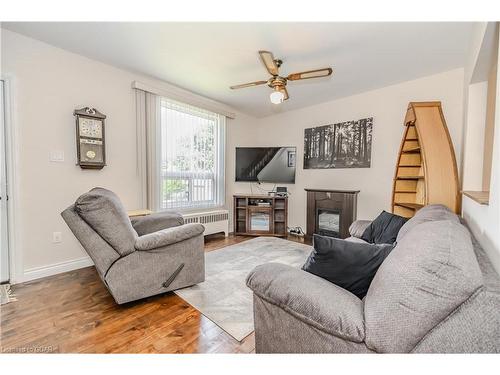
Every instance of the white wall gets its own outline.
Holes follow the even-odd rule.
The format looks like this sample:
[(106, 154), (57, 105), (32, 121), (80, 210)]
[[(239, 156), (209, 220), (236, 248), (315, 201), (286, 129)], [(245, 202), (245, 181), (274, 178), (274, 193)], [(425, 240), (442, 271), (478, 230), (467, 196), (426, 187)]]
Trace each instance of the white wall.
[[(258, 146), (297, 146), (297, 168), (296, 183), (288, 186), (291, 196), (289, 202), (289, 226), (300, 226), (305, 229), (306, 221), (306, 194), (303, 188), (349, 189), (361, 190), (358, 200), (358, 219), (371, 219), (378, 215), (381, 210), (390, 210), (392, 183), (397, 156), (404, 128), (403, 121), (408, 103), (412, 101), (427, 101), (440, 100), (455, 149), (459, 161), (461, 152), (463, 91), (463, 68), (451, 71), (379, 89), (353, 96), (261, 119), (256, 126), (249, 129), (248, 136), (252, 135), (255, 141), (251, 142), (245, 137), (245, 145)], [(303, 169), (303, 157), (304, 129), (311, 127), (364, 118), (374, 117), (371, 168), (355, 169)], [(236, 183), (234, 190), (240, 193), (249, 192), (251, 187), (255, 190), (255, 184)], [(270, 189), (272, 185), (266, 184), (265, 188)], [(290, 90), (293, 99), (293, 86)]]
[[(467, 120), (465, 131), (467, 135), (465, 144), (464, 179), (467, 183), (463, 189), (482, 190), (481, 180), (483, 175), (482, 162), (484, 143), (476, 137), (484, 136), (485, 124), (482, 111), (486, 112), (486, 100), (484, 91), (478, 95), (474, 92), (478, 88), (476, 81), (486, 79), (493, 63), (499, 64), (500, 60), (497, 52), (499, 47), (498, 32), (498, 25), (493, 23), (479, 25), (470, 52), (471, 58), (464, 70), (470, 73), (466, 76), (465, 95), (467, 99), (465, 111)], [(482, 205), (467, 197), (463, 196), (462, 209), (462, 214), (473, 234), (489, 256), (496, 270), (500, 275), (500, 114), (498, 109), (495, 113), (493, 147), (489, 201), (489, 205)], [(500, 88), (499, 79), (497, 75), (496, 90), (496, 108), (500, 108)], [(478, 105), (482, 103), (483, 109), (478, 111)]]
[(488, 82), (484, 81), (469, 85), (468, 91), (468, 99), (466, 104), (468, 108), (466, 115), (466, 123), (468, 124), (464, 132), (465, 136), (463, 158), (463, 163), (462, 190), (469, 190), (478, 191), (482, 190), (483, 170), (483, 153), (485, 137), (486, 111)]
[(235, 120), (228, 120), (227, 125), (226, 150), (226, 171), (225, 175), (226, 183), (226, 187), (225, 191), (226, 195), (226, 206), (229, 210), (229, 231), (233, 233), (233, 222), (232, 218), (233, 200), (233, 195), (242, 192), (240, 186), (243, 183), (235, 183), (235, 153), (236, 147), (245, 146), (251, 147), (257, 143), (257, 133), (253, 131), (254, 130), (258, 120), (252, 117), (244, 115), (238, 115), (238, 122)]
[[(18, 190), (14, 193), (18, 205), (16, 212), (18, 236), (15, 251), (21, 268), (15, 270), (14, 283), (91, 264), (90, 260), (60, 216), (60, 212), (72, 203), (81, 194), (96, 186), (108, 188), (117, 193), (127, 209), (140, 208), (140, 184), (136, 169), (136, 131), (135, 94), (131, 86), (132, 81), (137, 80), (156, 86), (161, 82), (92, 60), (6, 30), (2, 30), (2, 75), (11, 78), (17, 146), (16, 174), (18, 179)], [(106, 115), (106, 138), (107, 166), (99, 171), (83, 170), (75, 165), (76, 151), (74, 109), (84, 106), (94, 107)], [(253, 120), (249, 117), (238, 114), (236, 119), (228, 121), (228, 146), (234, 145), (234, 137), (240, 138), (242, 130), (250, 126), (246, 124)], [(65, 160), (59, 163), (49, 162), (50, 150), (64, 150)], [(52, 232), (62, 232), (62, 243), (52, 244)], [(234, 165), (228, 163), (228, 178), (234, 178)]]

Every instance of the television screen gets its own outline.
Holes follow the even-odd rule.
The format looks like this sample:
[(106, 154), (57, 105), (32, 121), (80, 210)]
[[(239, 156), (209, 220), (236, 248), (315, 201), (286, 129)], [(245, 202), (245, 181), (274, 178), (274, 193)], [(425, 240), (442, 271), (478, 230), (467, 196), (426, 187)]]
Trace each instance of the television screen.
[(295, 183), (296, 147), (238, 147), (236, 150), (236, 172), (235, 176), (236, 181), (247, 182), (291, 183)]

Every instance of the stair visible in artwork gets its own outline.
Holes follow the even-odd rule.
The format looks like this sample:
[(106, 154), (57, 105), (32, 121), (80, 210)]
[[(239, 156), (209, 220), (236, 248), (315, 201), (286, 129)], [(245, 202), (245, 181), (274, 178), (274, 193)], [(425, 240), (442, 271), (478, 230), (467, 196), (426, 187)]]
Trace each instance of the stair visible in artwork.
[(279, 147), (274, 147), (276, 148), (271, 148), (267, 149), (262, 157), (257, 157), (247, 168), (243, 173), (243, 175), (248, 177), (251, 180), (255, 179), (262, 170), (274, 157), (280, 149)]

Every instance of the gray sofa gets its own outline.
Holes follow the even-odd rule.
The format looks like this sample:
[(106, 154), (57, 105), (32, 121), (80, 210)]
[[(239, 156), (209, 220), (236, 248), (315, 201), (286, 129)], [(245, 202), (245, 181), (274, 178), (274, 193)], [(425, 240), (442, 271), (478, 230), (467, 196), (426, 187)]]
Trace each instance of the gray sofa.
[(183, 218), (179, 214), (164, 212), (136, 218), (131, 221), (117, 196), (111, 191), (101, 188), (95, 188), (78, 198), (76, 202), (60, 214), (92, 259), (99, 275), (117, 303), (121, 304), (199, 283), (205, 280), (204, 259), (204, 241), (203, 237), (204, 227), (200, 224), (184, 224)]
[[(253, 290), (256, 349), (257, 353), (435, 353), (500, 352), (500, 279), (485, 254), (456, 216), (442, 205), (432, 205), (423, 208), (400, 229), (396, 246), (379, 268), (365, 298), (361, 300), (346, 290), (307, 272), (281, 264), (270, 263), (256, 267), (247, 278), (247, 285)], [(369, 222), (360, 220), (351, 226), (351, 241), (362, 241), (359, 237)]]

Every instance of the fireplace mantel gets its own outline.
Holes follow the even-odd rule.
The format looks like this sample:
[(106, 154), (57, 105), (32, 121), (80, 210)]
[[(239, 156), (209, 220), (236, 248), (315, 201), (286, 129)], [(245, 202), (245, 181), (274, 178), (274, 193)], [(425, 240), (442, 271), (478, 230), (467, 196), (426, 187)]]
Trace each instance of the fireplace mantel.
[(329, 211), (340, 216), (339, 229), (338, 237), (343, 238), (349, 237), (349, 228), (352, 222), (356, 220), (357, 212), (357, 194), (361, 191), (357, 190), (345, 190), (323, 189), (304, 189), (307, 193), (307, 236), (311, 236), (314, 234), (325, 234), (319, 227), (318, 213), (321, 212)]
[(307, 189), (303, 189), (307, 192), (325, 192), (336, 193), (353, 194), (357, 194), (361, 191), (359, 190), (340, 190), (322, 189), (313, 189), (305, 188)]

